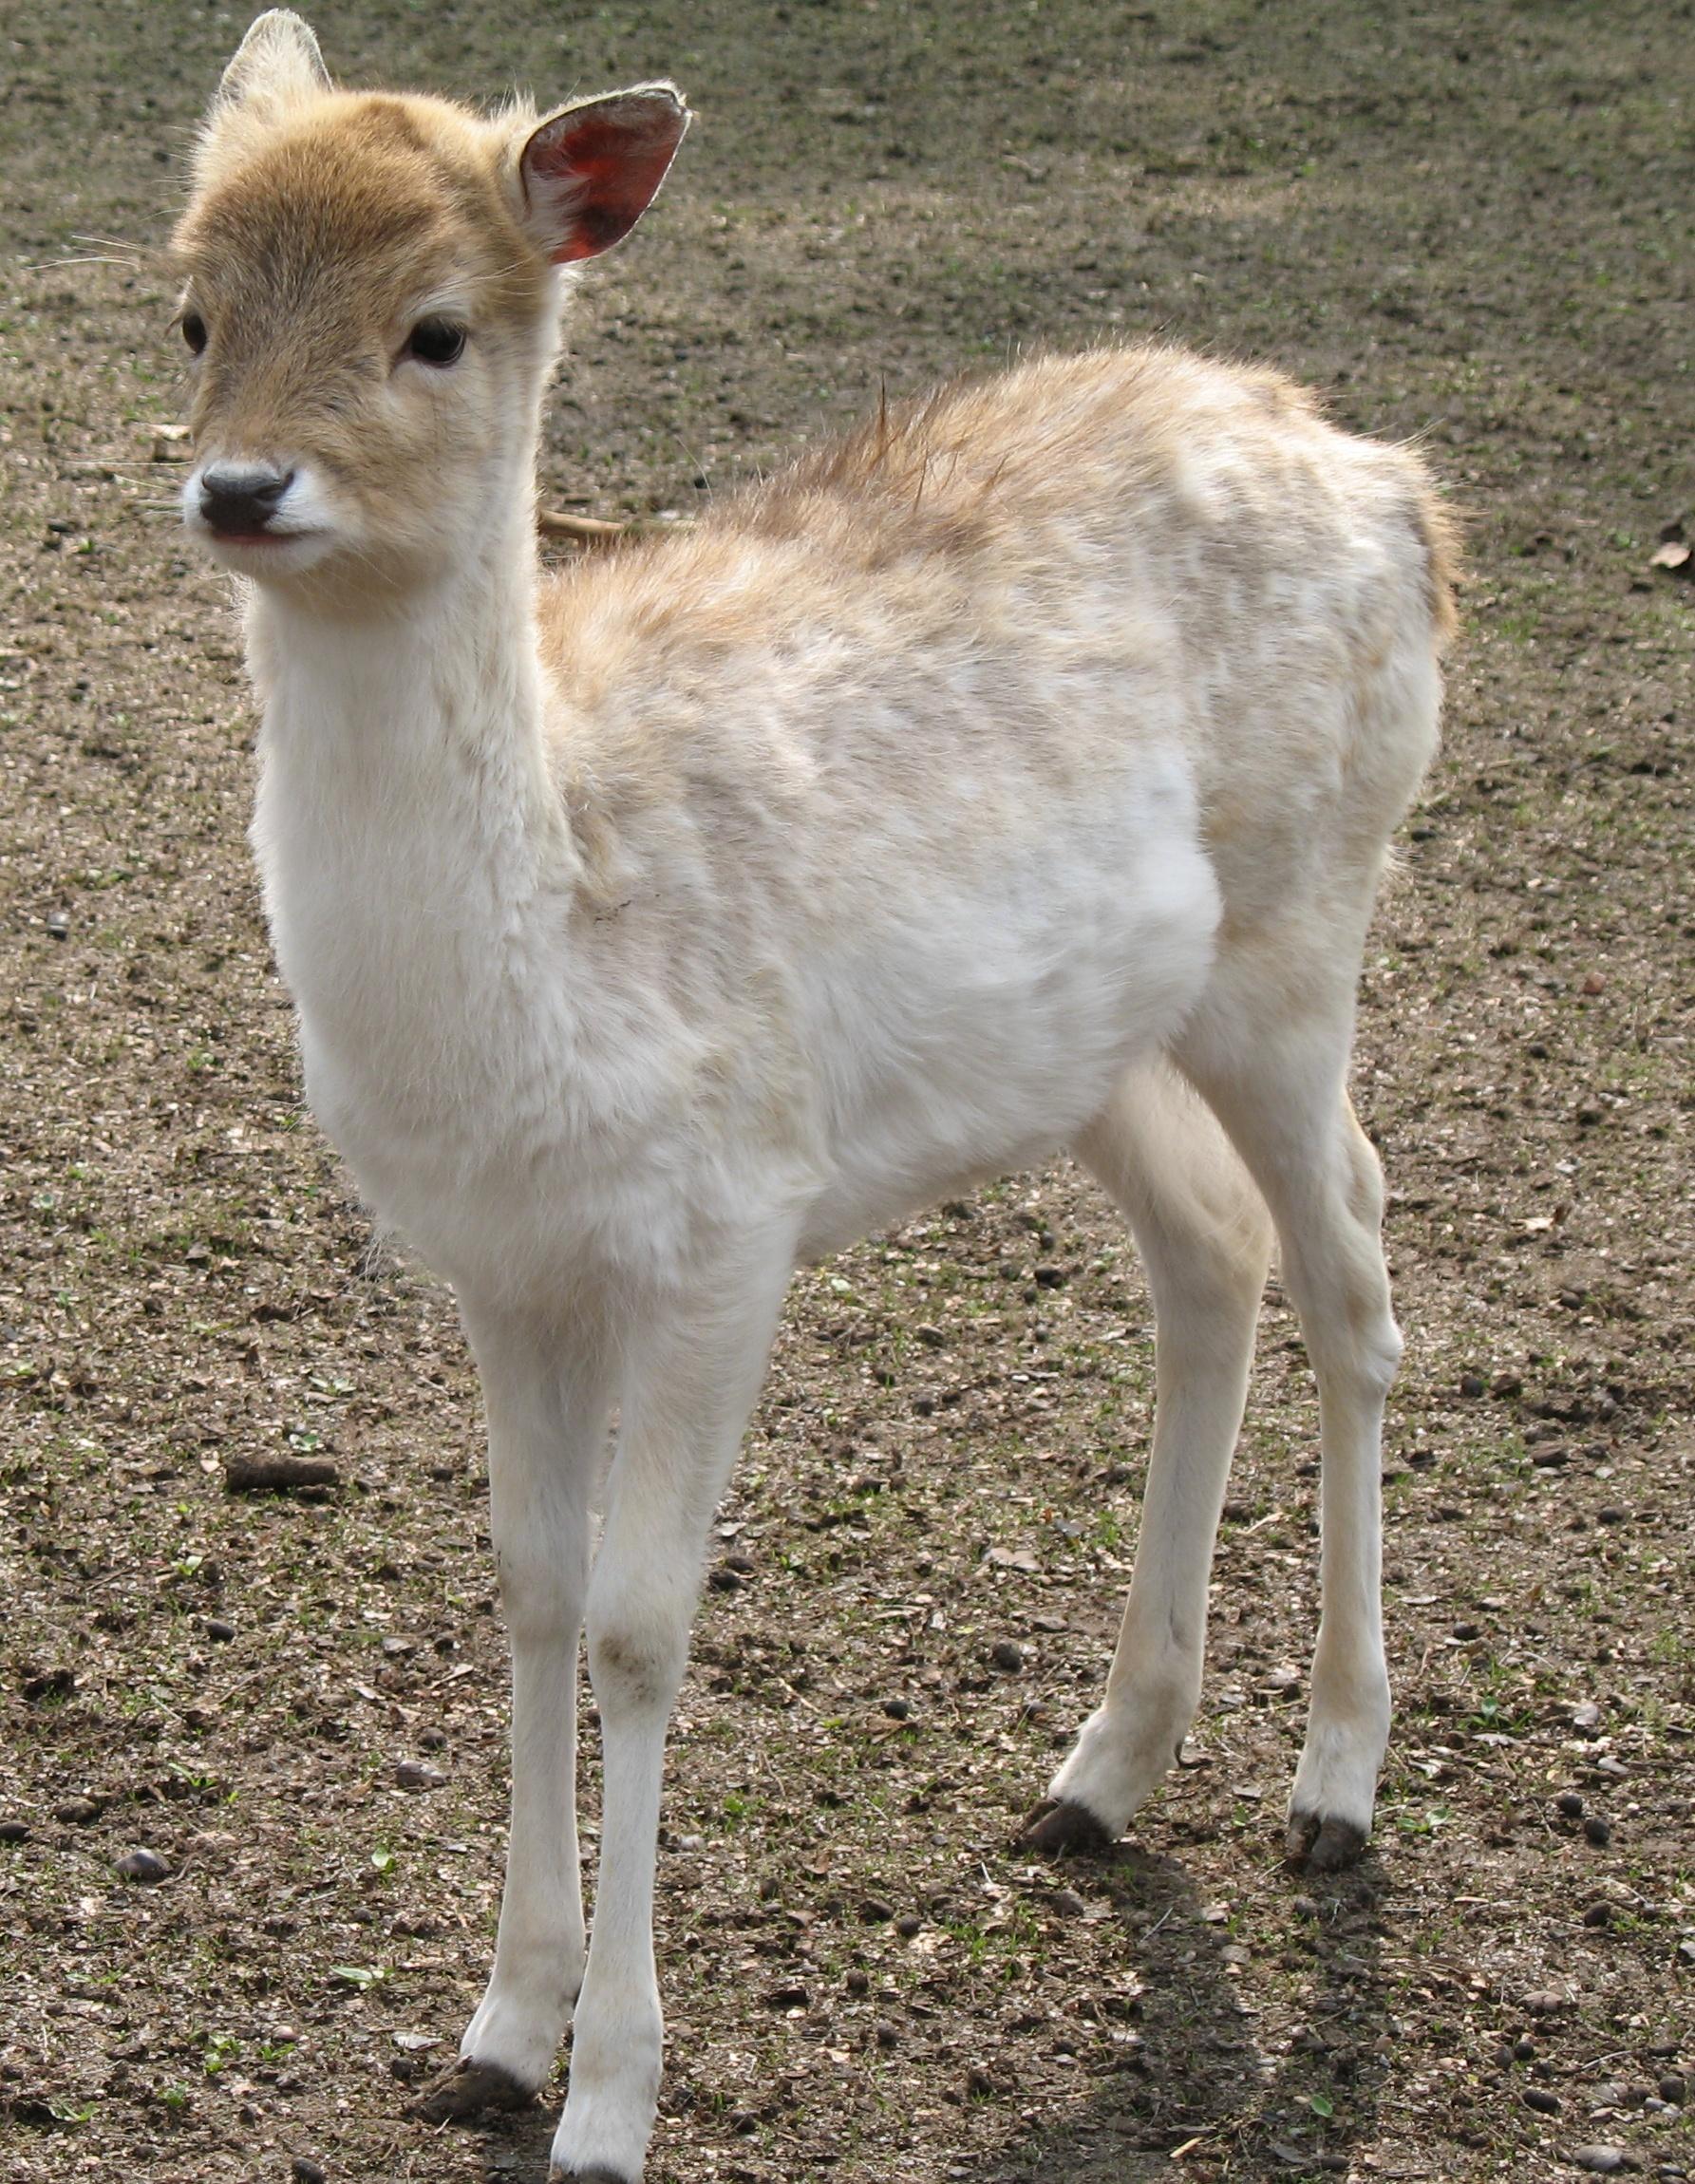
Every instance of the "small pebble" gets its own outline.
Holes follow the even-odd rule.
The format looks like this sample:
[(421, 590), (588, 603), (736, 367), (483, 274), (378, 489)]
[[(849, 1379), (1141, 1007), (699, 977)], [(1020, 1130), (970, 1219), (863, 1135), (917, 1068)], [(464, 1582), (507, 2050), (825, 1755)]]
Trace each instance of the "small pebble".
[(85, 1796), (73, 1796), (60, 1803), (54, 1810), (54, 1817), (62, 1823), (82, 1826), (90, 1824), (99, 1818), (102, 1809), (101, 1804), (94, 1798)]
[(923, 1929), (923, 1920), (914, 1913), (903, 1914), (895, 1921), (895, 1931), (902, 1937), (909, 1940), (914, 1938)]
[(1669, 2105), (1682, 2106), (1686, 2100), (1687, 2086), (1686, 2079), (1680, 2074), (1671, 2073), (1659, 2079), (1657, 2089), (1659, 2098)]
[(1592, 1702), (1584, 1702), (1573, 1707), (1571, 1718), (1572, 1725), (1580, 1732), (1590, 1732), (1599, 1727), (1601, 1720), (1601, 1710), (1598, 1704)]
[(0, 1843), (12, 1844), (21, 1843), (29, 1839), (30, 1830), (27, 1822), (15, 1819), (0, 1820)]
[(867, 1923), (886, 1923), (894, 1917), (894, 1907), (883, 1900), (874, 1897), (869, 1897), (862, 1900), (860, 1907), (860, 1916)]
[(1460, 1383), (1460, 1391), (1462, 1397), (1469, 1399), (1481, 1398), (1487, 1391), (1487, 1384), (1481, 1376), (1474, 1372), (1468, 1372), (1461, 1375)]
[(291, 2173), (292, 2184), (326, 2184), (326, 2173), (320, 2165), (308, 2157), (296, 2156), (292, 2158)]
[(1584, 1910), (1582, 1922), (1585, 1927), (1596, 1929), (1610, 1927), (1612, 1915), (1610, 1905), (1605, 1902), (1597, 1902), (1590, 1905)]
[(1557, 1796), (1554, 1800), (1554, 1806), (1557, 1813), (1564, 1817), (1574, 1819), (1582, 1817), (1585, 1809), (1583, 1798), (1575, 1792), (1568, 1791)]
[(395, 1779), (401, 1787), (414, 1791), (429, 1790), (443, 1785), (447, 1779), (441, 1771), (421, 1761), (408, 1760), (396, 1762)]
[(236, 1633), (235, 1626), (221, 1619), (210, 1618), (205, 1621), (204, 1628), (207, 1635), (214, 1643), (231, 1643), (235, 1637)]
[(875, 2028), (875, 2036), (878, 2046), (886, 2050), (892, 2050), (897, 2046), (899, 2038), (897, 2030), (894, 2024), (884, 2021), (878, 2023)]
[(1511, 2051), (1514, 2060), (1520, 2062), (1529, 2062), (1535, 2059), (1537, 2051), (1534, 2043), (1527, 2039), (1521, 2038), (1514, 2043)]
[(912, 1707), (910, 1702), (903, 1698), (896, 1697), (884, 1700), (881, 1704), (881, 1709), (885, 1716), (897, 1721), (905, 1721), (912, 1716)]
[(1526, 2087), (1522, 2097), (1524, 2104), (1532, 2110), (1541, 2114), (1555, 2115), (1559, 2113), (1561, 2104), (1557, 2096), (1539, 2086)]
[(993, 1668), (1008, 1673), (1016, 1673), (1024, 1668), (1025, 1657), (1022, 1647), (1013, 1640), (1004, 1639), (995, 1643), (989, 1656)]
[(1610, 1842), (1610, 1825), (1602, 1816), (1591, 1814), (1584, 1819), (1583, 1834), (1590, 1843), (1597, 1847), (1605, 1847)]
[(153, 1852), (144, 1848), (138, 1848), (129, 1852), (116, 1861), (115, 1870), (125, 1878), (148, 1885), (158, 1884), (169, 1876), (169, 1868), (165, 1861)]
[(1593, 2144), (1575, 2148), (1571, 2158), (1579, 2169), (1597, 2174), (1613, 2174), (1635, 2164), (1630, 2161), (1623, 2148), (1608, 2144)]
[(864, 1970), (856, 1968), (848, 1971), (844, 1982), (847, 1991), (857, 1996), (862, 1996), (869, 1992), (870, 1983), (869, 1976)]

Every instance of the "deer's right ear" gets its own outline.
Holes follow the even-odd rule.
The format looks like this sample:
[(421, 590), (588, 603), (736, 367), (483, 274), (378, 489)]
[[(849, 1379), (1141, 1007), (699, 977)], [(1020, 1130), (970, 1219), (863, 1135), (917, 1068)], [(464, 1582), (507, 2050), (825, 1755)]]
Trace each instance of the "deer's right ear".
[(639, 86), (559, 110), (542, 121), (527, 139), (518, 159), (525, 225), (554, 263), (564, 264), (599, 254), (628, 234), (655, 197), (691, 118), (681, 95), (669, 82)]
[(333, 88), (313, 32), (305, 21), (287, 9), (273, 9), (257, 17), (225, 71), (208, 119), (211, 123), (239, 108), (265, 120), (278, 119), (292, 107)]

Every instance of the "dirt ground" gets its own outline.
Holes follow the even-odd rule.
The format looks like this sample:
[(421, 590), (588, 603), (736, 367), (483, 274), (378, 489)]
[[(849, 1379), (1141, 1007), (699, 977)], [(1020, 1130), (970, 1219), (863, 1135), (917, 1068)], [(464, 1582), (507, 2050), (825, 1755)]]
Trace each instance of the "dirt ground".
[[(1422, 441), (1468, 523), (1471, 564), (1446, 740), (1367, 954), (1356, 1088), (1390, 1177), (1389, 1241), (1408, 1349), (1386, 1447), (1388, 1617), (1398, 1714), (1371, 1854), (1322, 1886), (1283, 1869), (1280, 1828), (1315, 1619), (1315, 1405), (1295, 1329), (1274, 1286), (1218, 1556), (1209, 1685), (1183, 1766), (1114, 1859), (1048, 1868), (1010, 1850), (1015, 1823), (1102, 1685), (1133, 1546), (1153, 1384), (1144, 1287), (1104, 1203), (1070, 1168), (1011, 1181), (801, 1277), (720, 1538), (669, 1760), (658, 1926), (670, 2055), (650, 2175), (670, 2184), (1555, 2177), (1591, 2165), (1694, 2175), (1695, 1669), (1690, 1564), (1687, 762), (1693, 583), (1653, 556), (1695, 522), (1689, 5), (1037, 0), (455, 8), (349, 0), (318, 27), (348, 80), (554, 95), (672, 73), (701, 118), (652, 220), (587, 284), (548, 428), (550, 492), (593, 512), (676, 512), (893, 393), (1018, 349), (1154, 332), (1285, 365), (1358, 427)], [(478, 1400), (447, 1295), (379, 1245), (308, 1116), (244, 844), (253, 725), (225, 588), (186, 555), (173, 522), (179, 383), (157, 245), (179, 198), (188, 131), (246, 17), (212, 7), (42, 0), (1, 25), (0, 1232), (0, 2177), (172, 2179), (541, 2179), (554, 2110), (437, 2134), (405, 2118), (408, 2084), (448, 2056), (487, 1968), (504, 1837), (505, 1666), (487, 1551)], [(342, 1482), (317, 1497), (231, 1495), (224, 1461), (291, 1450), (332, 1458)]]

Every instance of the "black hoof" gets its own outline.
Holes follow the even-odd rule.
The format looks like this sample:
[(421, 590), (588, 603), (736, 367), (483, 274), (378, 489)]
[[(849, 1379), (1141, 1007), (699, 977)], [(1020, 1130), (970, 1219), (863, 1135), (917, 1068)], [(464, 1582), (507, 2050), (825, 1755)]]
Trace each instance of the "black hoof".
[(1033, 1850), (1048, 1856), (1072, 1855), (1100, 1856), (1111, 1851), (1115, 1839), (1094, 1815), (1078, 1801), (1044, 1799), (1027, 1817), (1015, 1848)]
[(462, 2059), (443, 2070), (406, 2113), (431, 2124), (461, 2121), (481, 2115), (515, 2110), (532, 2105), (537, 2096), (509, 2073), (496, 2066)]
[(1365, 1849), (1367, 1838), (1365, 1832), (1350, 1821), (1306, 1813), (1290, 1814), (1286, 1839), (1286, 1856), (1290, 1864), (1315, 1873), (1337, 1873), (1355, 1863)]

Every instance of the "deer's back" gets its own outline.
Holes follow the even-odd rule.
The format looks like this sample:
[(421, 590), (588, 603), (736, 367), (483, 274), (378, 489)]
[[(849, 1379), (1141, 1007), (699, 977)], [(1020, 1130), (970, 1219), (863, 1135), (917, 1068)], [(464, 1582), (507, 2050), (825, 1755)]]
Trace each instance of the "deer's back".
[(1421, 464), (1408, 453), (1337, 431), (1290, 381), (1156, 348), (1041, 360), (889, 413), (711, 511), (694, 531), (578, 567), (543, 591), (543, 632), (570, 721), (562, 757), (590, 830), (641, 827), (644, 814), (720, 796), (781, 807), (789, 866), (744, 875), (781, 888), (898, 811), (902, 839), (948, 871), (1035, 828), (1063, 857), (1068, 823), (1098, 820), (1107, 790), (1157, 750), (1177, 751), (1191, 773), (1229, 909), (1257, 919), (1320, 854), (1375, 861), (1433, 752), (1439, 651), (1451, 625), (1447, 529)]

